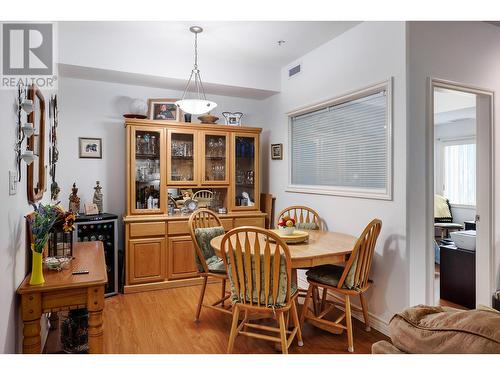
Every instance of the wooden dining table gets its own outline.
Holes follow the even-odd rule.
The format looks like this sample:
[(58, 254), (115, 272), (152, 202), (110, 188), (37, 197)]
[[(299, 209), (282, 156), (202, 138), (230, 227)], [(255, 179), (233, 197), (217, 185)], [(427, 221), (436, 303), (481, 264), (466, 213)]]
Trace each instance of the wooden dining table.
[[(313, 230), (307, 230), (309, 237), (305, 242), (293, 244), (288, 244), (293, 269), (307, 268), (327, 264), (336, 264), (345, 262), (346, 256), (351, 253), (358, 238), (348, 234), (336, 232)], [(223, 235), (215, 237), (211, 241), (211, 245), (215, 252), (220, 255), (220, 251)], [(265, 240), (264, 237), (260, 237), (262, 248)], [(250, 241), (254, 240), (254, 237), (250, 237)], [(250, 232), (249, 236), (254, 236)]]
[[(102, 242), (79, 242), (74, 244), (73, 254), (74, 258), (70, 263), (69, 268), (61, 271), (49, 271), (44, 265), (44, 273), (45, 283), (38, 285), (30, 285), (30, 274), (28, 274), (16, 291), (21, 297), (21, 313), (23, 324), (23, 353), (41, 354), (41, 330), (40, 321), (42, 314), (85, 308), (88, 310), (88, 345), (90, 354), (103, 353), (103, 322), (102, 317), (104, 306), (104, 293), (107, 276), (104, 251)], [(89, 273), (76, 275), (72, 272), (85, 270)]]

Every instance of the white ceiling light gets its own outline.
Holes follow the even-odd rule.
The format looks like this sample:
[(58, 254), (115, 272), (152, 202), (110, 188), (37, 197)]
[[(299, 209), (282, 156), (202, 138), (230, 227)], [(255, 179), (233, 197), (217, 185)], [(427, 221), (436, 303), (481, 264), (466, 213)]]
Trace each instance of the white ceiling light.
[[(197, 115), (207, 113), (218, 106), (215, 102), (207, 100), (206, 97), (201, 79), (200, 72), (198, 68), (197, 59), (198, 55), (197, 50), (197, 35), (204, 30), (198, 26), (192, 26), (189, 30), (195, 34), (195, 54), (194, 67), (191, 72), (188, 82), (186, 86), (181, 100), (177, 101), (176, 104), (180, 109), (186, 113)], [(198, 97), (197, 99), (184, 99), (194, 76), (194, 80), (195, 90)]]

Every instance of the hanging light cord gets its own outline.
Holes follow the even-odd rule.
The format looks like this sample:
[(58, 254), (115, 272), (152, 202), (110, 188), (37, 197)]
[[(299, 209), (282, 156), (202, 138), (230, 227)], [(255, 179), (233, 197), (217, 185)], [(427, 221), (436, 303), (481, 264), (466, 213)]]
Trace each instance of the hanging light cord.
[(199, 99), (203, 96), (204, 101), (206, 97), (199, 69), (198, 68), (198, 58), (197, 43), (197, 39), (198, 33), (195, 32), (194, 49), (195, 49), (194, 60), (194, 67), (189, 78), (188, 82), (186, 86), (183, 94), (182, 99), (184, 99), (189, 88), (191, 82), (194, 74), (195, 88)]

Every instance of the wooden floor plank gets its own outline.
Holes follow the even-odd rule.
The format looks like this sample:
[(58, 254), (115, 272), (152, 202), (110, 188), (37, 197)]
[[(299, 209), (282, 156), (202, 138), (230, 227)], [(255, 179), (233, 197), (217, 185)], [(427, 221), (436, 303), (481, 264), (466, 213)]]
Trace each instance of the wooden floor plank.
[[(115, 296), (107, 299), (104, 311), (104, 353), (139, 354), (155, 353), (184, 354), (204, 353), (209, 354), (220, 354), (226, 352), (231, 320), (231, 316), (219, 313), (210, 309), (203, 309), (199, 323), (194, 322), (196, 303), (200, 289), (199, 286), (187, 287)], [(335, 335), (325, 332), (306, 323), (303, 331), (304, 347), (298, 347), (295, 341), (290, 348), (290, 353), (338, 353), (347, 354), (347, 334)], [(354, 319), (355, 353), (370, 353), (372, 344), (377, 341), (387, 339), (387, 337), (373, 329), (369, 332), (364, 331), (364, 324)], [(276, 353), (274, 343), (237, 336), (233, 353)], [(220, 288), (218, 285), (208, 285), (206, 295), (206, 302), (219, 299)]]

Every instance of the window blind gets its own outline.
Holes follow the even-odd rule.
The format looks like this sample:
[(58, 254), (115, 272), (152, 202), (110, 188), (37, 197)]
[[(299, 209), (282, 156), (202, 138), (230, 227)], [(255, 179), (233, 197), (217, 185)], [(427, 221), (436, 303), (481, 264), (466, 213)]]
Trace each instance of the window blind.
[(291, 186), (315, 186), (321, 188), (341, 189), (347, 191), (366, 191), (383, 194), (388, 192), (388, 159), (390, 151), (387, 99), (385, 90), (381, 91), (315, 111), (291, 117), (290, 127), (291, 143)]

